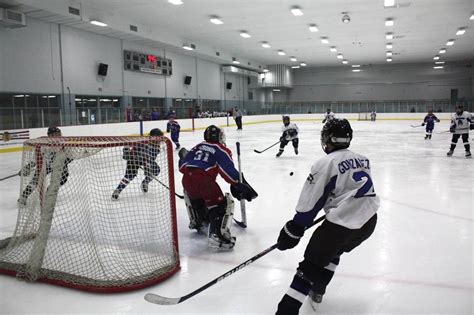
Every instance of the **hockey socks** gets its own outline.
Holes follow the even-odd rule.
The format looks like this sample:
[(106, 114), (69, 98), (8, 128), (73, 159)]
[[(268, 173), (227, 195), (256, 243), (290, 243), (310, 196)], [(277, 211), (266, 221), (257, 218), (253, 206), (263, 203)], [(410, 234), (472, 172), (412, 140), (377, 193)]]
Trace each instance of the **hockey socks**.
[(276, 313), (278, 315), (289, 315), (298, 314), (300, 308), (310, 291), (312, 284), (303, 274), (299, 269), (294, 277), (289, 289), (280, 302)]

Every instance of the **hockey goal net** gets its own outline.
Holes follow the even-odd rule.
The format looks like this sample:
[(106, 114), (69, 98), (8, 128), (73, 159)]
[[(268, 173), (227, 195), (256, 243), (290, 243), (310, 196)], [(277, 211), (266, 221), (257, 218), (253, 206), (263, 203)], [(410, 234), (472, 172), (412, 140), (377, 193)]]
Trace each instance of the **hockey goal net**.
[[(24, 143), (23, 151), (18, 219), (14, 234), (8, 238), (0, 241), (0, 272), (15, 276), (30, 281), (41, 281), (96, 292), (116, 292), (137, 289), (159, 283), (179, 270), (179, 259), (174, 188), (173, 153), (171, 142), (167, 138), (153, 137), (42, 137)], [(147, 153), (150, 146), (160, 149), (155, 161), (159, 167), (148, 186), (148, 192), (142, 191), (142, 182), (145, 178), (143, 160), (135, 159), (133, 163), (125, 159), (124, 148), (142, 148), (142, 155)], [(111, 197), (114, 190), (120, 182), (132, 165), (136, 163), (136, 176), (122, 192), (119, 199), (115, 200)]]

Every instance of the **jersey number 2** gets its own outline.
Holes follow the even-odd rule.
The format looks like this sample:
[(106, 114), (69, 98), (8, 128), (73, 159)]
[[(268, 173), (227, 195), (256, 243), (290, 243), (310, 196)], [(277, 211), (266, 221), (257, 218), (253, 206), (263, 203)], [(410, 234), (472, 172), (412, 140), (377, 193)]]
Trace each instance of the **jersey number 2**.
[[(365, 178), (366, 178), (366, 181), (362, 187), (358, 190), (354, 196), (356, 198), (367, 197), (371, 197), (375, 196), (375, 193), (373, 189), (373, 183), (370, 176), (364, 171), (359, 171), (354, 173), (353, 174), (353, 178), (357, 183)], [(367, 194), (371, 189), (372, 194)]]

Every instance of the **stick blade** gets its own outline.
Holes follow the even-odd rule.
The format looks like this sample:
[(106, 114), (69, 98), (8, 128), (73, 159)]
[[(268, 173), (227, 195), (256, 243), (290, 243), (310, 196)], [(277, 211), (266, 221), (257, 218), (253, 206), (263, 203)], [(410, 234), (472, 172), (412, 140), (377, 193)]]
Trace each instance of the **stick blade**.
[(243, 222), (241, 222), (237, 220), (234, 218), (234, 222), (239, 226), (243, 228), (247, 228), (247, 225)]
[(259, 151), (254, 149), (254, 152), (257, 153), (262, 153), (262, 151)]
[(149, 293), (145, 295), (144, 299), (149, 302), (154, 304), (165, 305), (175, 305), (179, 303), (181, 299), (179, 298), (169, 298), (158, 295), (151, 293)]

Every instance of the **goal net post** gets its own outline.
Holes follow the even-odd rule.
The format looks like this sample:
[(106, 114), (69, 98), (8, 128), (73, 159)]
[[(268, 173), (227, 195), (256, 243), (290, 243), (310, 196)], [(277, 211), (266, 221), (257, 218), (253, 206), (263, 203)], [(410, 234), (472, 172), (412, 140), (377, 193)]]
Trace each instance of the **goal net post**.
[[(22, 163), (19, 207), (17, 222), (13, 235), (0, 241), (0, 273), (9, 274), (28, 281), (41, 281), (88, 291), (103, 292), (117, 292), (143, 288), (160, 282), (180, 270), (174, 183), (173, 152), (171, 141), (165, 137), (138, 137), (45, 137), (24, 142)], [(142, 184), (146, 179), (146, 163), (137, 158), (132, 162), (124, 156), (124, 148), (141, 148), (145, 155), (151, 147), (159, 151), (155, 161), (158, 168), (156, 176), (167, 188), (154, 181), (149, 181), (147, 193), (143, 191)], [(111, 198), (112, 193), (130, 169), (136, 169), (136, 177), (132, 179), (117, 200)]]

